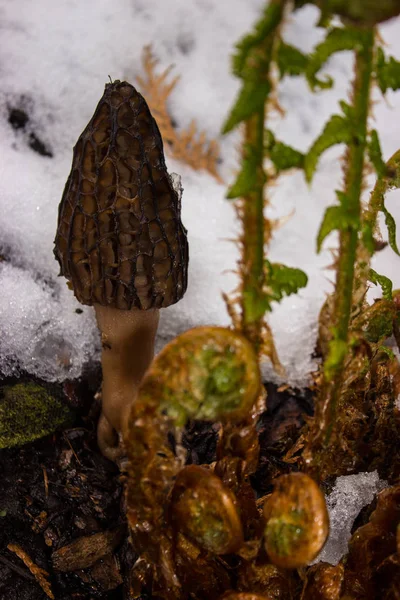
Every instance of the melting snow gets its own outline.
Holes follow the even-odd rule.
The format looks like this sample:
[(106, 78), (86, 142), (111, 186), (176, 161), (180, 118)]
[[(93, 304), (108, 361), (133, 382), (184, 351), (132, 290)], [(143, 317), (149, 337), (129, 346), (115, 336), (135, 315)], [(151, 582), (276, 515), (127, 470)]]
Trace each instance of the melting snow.
[(387, 486), (387, 482), (380, 480), (377, 471), (373, 471), (338, 477), (332, 491), (327, 498), (327, 503), (330, 519), (330, 533), (325, 546), (315, 562), (323, 561), (336, 565), (342, 557), (348, 550), (348, 542), (351, 536), (351, 529), (356, 518), (362, 509), (371, 503), (377, 493)]
[[(151, 43), (163, 69), (172, 63), (181, 78), (171, 97), (171, 110), (179, 127), (186, 127), (193, 118), (210, 137), (217, 136), (239, 86), (229, 72), (233, 44), (249, 29), (264, 5), (264, 0), (173, 0), (162, 2), (158, 0), (100, 0), (18, 1), (0, 0), (1, 44), (0, 138), (1, 142), (0, 181), (0, 254), (6, 259), (0, 263), (0, 371), (7, 376), (22, 369), (52, 381), (79, 376), (84, 362), (98, 355), (99, 341), (92, 309), (79, 305), (59, 274), (52, 252), (58, 205), (71, 164), (73, 146), (101, 96), (108, 77), (135, 82), (135, 75), (140, 75), (142, 46)], [(325, 207), (335, 202), (334, 189), (340, 185), (340, 147), (325, 154), (312, 187), (308, 188), (301, 173), (287, 174), (270, 194), (271, 206), (267, 212), (273, 219), (296, 213), (276, 234), (269, 253), (271, 260), (303, 268), (309, 276), (308, 287), (276, 307), (270, 321), (289, 384), (305, 386), (314, 365), (311, 357), (315, 342), (318, 311), (330, 286), (330, 273), (324, 270), (331, 260), (327, 247), (318, 257), (315, 253), (315, 238)], [(229, 240), (239, 233), (232, 204), (224, 198), (226, 186), (218, 184), (207, 173), (198, 173), (166, 156), (170, 171), (181, 173), (183, 188), (183, 220), (190, 233), (190, 278), (187, 296), (176, 306), (163, 310), (158, 339), (158, 348), (175, 335), (196, 324), (229, 324), (221, 293), (231, 291), (238, 283), (233, 272), (237, 258), (237, 248)], [(347, 95), (352, 68), (351, 55), (344, 53), (331, 59), (328, 71), (337, 79), (335, 89), (312, 96), (301, 78), (286, 79), (280, 87), (280, 102), (286, 113), (284, 120), (273, 116), (271, 126), (279, 138), (305, 151), (342, 98)], [(389, 93), (387, 105), (383, 100), (374, 110), (385, 156), (389, 157), (398, 147), (400, 135), (400, 95)], [(287, 41), (307, 51), (322, 37), (314, 27), (319, 13), (308, 6), (289, 19), (285, 31)], [(240, 136), (236, 133), (222, 140), (221, 172), (227, 183), (233, 179)], [(393, 278), (395, 286), (400, 286), (398, 259), (386, 248), (377, 259), (375, 269)], [(380, 28), (394, 55), (400, 56), (400, 39), (397, 33), (398, 21)], [(399, 220), (400, 212), (394, 201), (400, 197), (394, 193), (387, 204)], [(19, 109), (25, 111), (29, 119), (25, 124), (18, 120)], [(263, 375), (273, 377), (272, 368), (266, 363)]]

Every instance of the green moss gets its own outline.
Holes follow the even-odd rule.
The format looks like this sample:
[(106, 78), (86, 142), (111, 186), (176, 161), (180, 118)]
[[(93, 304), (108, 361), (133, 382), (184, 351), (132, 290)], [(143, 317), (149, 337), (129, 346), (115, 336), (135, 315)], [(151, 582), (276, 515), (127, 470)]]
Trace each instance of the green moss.
[(379, 315), (375, 315), (369, 322), (366, 327), (363, 331), (365, 338), (370, 342), (374, 343), (378, 343), (382, 339), (388, 338), (392, 334), (393, 328), (393, 315), (389, 313), (384, 313)]
[(72, 413), (62, 402), (50, 393), (42, 385), (31, 382), (2, 387), (0, 401), (0, 448), (22, 445), (40, 438), (56, 430), (61, 425), (72, 421)]
[(393, 334), (393, 324), (397, 316), (396, 308), (393, 302), (384, 299), (378, 301), (363, 312), (354, 323), (353, 329), (360, 330), (367, 341), (371, 343), (378, 343), (385, 340)]

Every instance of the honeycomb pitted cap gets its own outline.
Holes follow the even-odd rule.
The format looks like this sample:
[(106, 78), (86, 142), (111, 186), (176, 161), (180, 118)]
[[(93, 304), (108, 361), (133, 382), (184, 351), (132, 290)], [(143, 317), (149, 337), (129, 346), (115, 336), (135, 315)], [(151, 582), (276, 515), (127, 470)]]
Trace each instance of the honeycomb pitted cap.
[(99, 304), (125, 310), (133, 308), (145, 309), (166, 307), (180, 300), (187, 289), (188, 247), (185, 229), (181, 221), (180, 190), (175, 188), (173, 181), (166, 168), (160, 132), (144, 98), (127, 82), (115, 81), (106, 85), (104, 94), (93, 115), (74, 148), (72, 166), (60, 204), (54, 253), (61, 267), (61, 274), (68, 279), (77, 299), (85, 305)]

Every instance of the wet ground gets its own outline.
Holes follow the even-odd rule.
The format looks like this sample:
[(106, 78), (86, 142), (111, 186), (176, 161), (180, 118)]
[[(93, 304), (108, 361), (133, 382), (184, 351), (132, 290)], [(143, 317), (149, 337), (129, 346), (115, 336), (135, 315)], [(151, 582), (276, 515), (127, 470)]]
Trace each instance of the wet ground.
[[(128, 533), (124, 516), (123, 488), (118, 468), (99, 453), (96, 444), (95, 431), (99, 408), (93, 397), (98, 384), (99, 372), (95, 370), (85, 376), (81, 382), (69, 382), (60, 390), (66, 403), (74, 409), (75, 421), (72, 426), (19, 448), (0, 450), (0, 600), (43, 600), (53, 597), (57, 600), (77, 599), (126, 600), (131, 598), (128, 575), (136, 558), (128, 540)], [(282, 458), (295, 439), (303, 422), (303, 414), (311, 414), (312, 406), (310, 395), (305, 396), (290, 391), (278, 392), (276, 386), (268, 385), (268, 410), (261, 415), (258, 426), (261, 449), (259, 465), (251, 483), (259, 496), (269, 492), (274, 475), (286, 471)], [(210, 463), (214, 460), (219, 427), (202, 422), (192, 422), (186, 428), (183, 444), (187, 450), (187, 462), (198, 464)], [(1, 385), (10, 384), (14, 381), (2, 381)]]

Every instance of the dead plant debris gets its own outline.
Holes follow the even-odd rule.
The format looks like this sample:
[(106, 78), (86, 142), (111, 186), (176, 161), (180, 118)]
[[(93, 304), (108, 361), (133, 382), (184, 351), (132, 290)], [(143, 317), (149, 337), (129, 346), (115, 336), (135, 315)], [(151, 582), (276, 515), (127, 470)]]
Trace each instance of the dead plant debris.
[(32, 574), (43, 590), (50, 599), (55, 600), (55, 597), (51, 589), (50, 584), (48, 580), (50, 574), (45, 570), (36, 565), (30, 557), (22, 547), (15, 543), (11, 543), (6, 546), (9, 551), (14, 553), (21, 559)]
[(136, 76), (141, 92), (145, 98), (158, 125), (167, 150), (174, 158), (187, 164), (195, 170), (206, 170), (220, 183), (224, 183), (218, 172), (218, 165), (220, 152), (218, 140), (208, 140), (205, 132), (199, 131), (196, 122), (192, 121), (187, 128), (179, 131), (175, 126), (168, 107), (168, 100), (180, 78), (179, 76), (170, 77), (173, 66), (172, 65), (160, 73), (157, 73), (158, 59), (154, 56), (151, 46), (145, 46), (143, 53), (143, 67), (145, 76)]
[(101, 559), (112, 552), (121, 541), (124, 534), (124, 528), (120, 527), (111, 531), (103, 531), (96, 534), (81, 537), (69, 544), (53, 552), (52, 556), (53, 566), (55, 570), (66, 572), (75, 571), (91, 567)]

